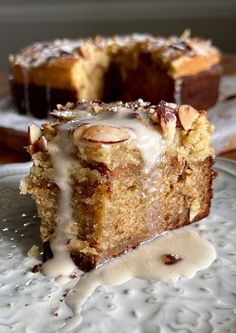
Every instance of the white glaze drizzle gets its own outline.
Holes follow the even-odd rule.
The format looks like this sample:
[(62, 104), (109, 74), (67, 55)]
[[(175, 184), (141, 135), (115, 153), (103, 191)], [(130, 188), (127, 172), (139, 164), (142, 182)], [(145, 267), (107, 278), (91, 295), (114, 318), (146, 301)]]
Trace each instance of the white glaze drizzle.
[(181, 95), (182, 89), (182, 79), (177, 79), (176, 81), (175, 79), (174, 94), (174, 98), (175, 102), (177, 105), (181, 105), (182, 103), (182, 99)]
[[(183, 230), (173, 231), (168, 233), (140, 246), (136, 249), (103, 265), (99, 268), (83, 275), (66, 299), (66, 303), (72, 310), (74, 314), (72, 318), (67, 321), (62, 331), (67, 332), (77, 326), (82, 321), (81, 312), (81, 308), (86, 301), (93, 293), (98, 286), (103, 285), (118, 285), (124, 283), (133, 278), (138, 278), (146, 280), (169, 281), (175, 282), (180, 278), (192, 278), (198, 270), (207, 268), (216, 258), (216, 253), (214, 247), (207, 241), (203, 239), (195, 232)], [(172, 265), (167, 265), (163, 263), (162, 256), (167, 254), (178, 255), (183, 260), (181, 260)]]
[[(82, 123), (87, 123), (89, 117), (89, 125), (99, 124), (126, 128), (130, 133), (131, 137), (137, 141), (137, 145), (140, 150), (144, 160), (144, 172), (148, 173), (157, 161), (158, 158), (164, 150), (164, 142), (159, 131), (146, 126), (139, 120), (129, 118), (130, 112), (125, 111), (123, 112), (112, 113), (109, 117), (105, 114), (94, 117), (88, 114), (76, 120), (61, 125), (57, 135), (49, 144), (49, 152), (52, 158), (54, 173), (54, 180), (60, 190), (60, 196), (57, 213), (56, 225), (54, 235), (50, 243), (51, 249), (53, 253), (53, 258), (44, 263), (42, 270), (43, 274), (50, 277), (59, 278), (64, 275), (68, 275), (76, 268), (66, 247), (66, 241), (71, 237), (66, 231), (67, 226), (73, 222), (72, 211), (70, 204), (71, 202), (71, 187), (69, 179), (69, 170), (72, 160), (71, 154), (73, 150), (73, 145), (71, 139), (68, 135), (68, 129), (75, 127)], [(79, 148), (83, 149), (83, 145)], [(108, 147), (110, 145), (103, 145)]]
[(24, 85), (24, 99), (25, 107), (27, 114), (30, 114), (30, 109), (29, 92), (29, 82), (28, 73), (28, 69), (25, 65), (22, 70), (23, 71)]
[[(69, 169), (71, 165), (72, 159), (70, 151), (71, 143), (68, 138), (67, 134), (62, 131), (59, 131), (57, 136), (49, 143), (49, 151), (52, 157), (54, 172), (54, 180), (60, 190), (60, 193), (58, 207), (56, 221), (56, 225), (54, 235), (50, 242), (50, 246), (53, 253), (53, 258), (44, 263), (42, 269), (43, 274), (47, 276), (56, 278), (69, 274), (76, 269), (75, 265), (72, 260), (66, 246), (66, 243), (71, 236), (66, 231), (66, 229), (73, 221), (71, 205), (71, 189), (69, 175)], [(67, 147), (67, 150), (64, 148)]]
[[(145, 244), (128, 254), (118, 258), (95, 270), (82, 276), (78, 283), (67, 299), (67, 303), (74, 313), (72, 319), (67, 322), (63, 330), (65, 332), (77, 326), (81, 320), (81, 307), (99, 285), (116, 285), (121, 284), (135, 277), (148, 280), (169, 281), (175, 281), (181, 277), (191, 278), (199, 270), (208, 267), (215, 258), (215, 252), (213, 247), (206, 241), (201, 239), (196, 233), (184, 231), (175, 231)], [(53, 164), (55, 175), (55, 182), (59, 187), (61, 192), (57, 217), (57, 224), (54, 236), (50, 244), (53, 254), (53, 258), (47, 261), (43, 266), (43, 273), (48, 276), (53, 277), (59, 277), (59, 281), (63, 275), (68, 275), (77, 268), (74, 264), (66, 247), (66, 242), (69, 237), (65, 230), (68, 224), (73, 223), (72, 218), (72, 211), (70, 206), (71, 198), (71, 189), (69, 181), (69, 170), (72, 161), (71, 152), (73, 148), (71, 140), (68, 136), (68, 129), (75, 127), (82, 123), (89, 123), (90, 126), (97, 124), (126, 128), (130, 133), (131, 137), (137, 141), (137, 145), (141, 152), (145, 163), (144, 171), (149, 172), (156, 162), (165, 147), (162, 137), (158, 130), (154, 130), (146, 126), (138, 119), (129, 118), (129, 112), (116, 112), (110, 117), (103, 113), (100, 117), (88, 115), (61, 125), (58, 134), (50, 143), (49, 151), (52, 156)], [(162, 261), (162, 256), (166, 254), (175, 255), (179, 256), (182, 260), (173, 265), (165, 265)]]

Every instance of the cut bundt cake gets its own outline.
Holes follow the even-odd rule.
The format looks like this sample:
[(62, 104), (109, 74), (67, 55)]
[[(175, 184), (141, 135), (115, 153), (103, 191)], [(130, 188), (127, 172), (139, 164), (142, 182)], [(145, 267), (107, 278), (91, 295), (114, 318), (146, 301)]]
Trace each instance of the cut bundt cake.
[(141, 98), (157, 105), (161, 99), (180, 104), (189, 104), (199, 109), (207, 109), (216, 103), (221, 72), (219, 51), (208, 41), (197, 38), (191, 38), (186, 32), (181, 37), (174, 36), (167, 38), (145, 34), (106, 38), (98, 37), (94, 39), (66, 40), (57, 40), (50, 42), (35, 43), (16, 54), (10, 56), (11, 73), (10, 78), (14, 103), (21, 114), (30, 113), (37, 117), (42, 118), (46, 117), (48, 113), (58, 103), (64, 104), (68, 101), (75, 102), (81, 99), (98, 99), (108, 102), (120, 100), (126, 102)]
[(40, 128), (34, 125), (29, 125), (29, 144), (28, 151), (32, 154), (33, 163), (28, 176), (21, 181), (21, 192), (32, 196), (36, 203), (41, 220), (41, 235), (44, 246), (44, 259), (47, 260), (53, 256), (67, 253), (80, 269), (89, 270), (118, 255), (166, 231), (178, 228), (208, 216), (212, 194), (213, 165), (213, 150), (210, 144), (210, 139), (213, 128), (207, 119), (204, 111), (199, 111), (188, 105), (178, 105), (161, 101), (157, 106), (139, 99), (135, 102), (124, 103), (120, 102), (107, 104), (96, 101), (82, 101), (75, 104), (69, 103), (64, 107), (60, 105), (52, 114), (55, 118), (53, 122), (45, 124)]

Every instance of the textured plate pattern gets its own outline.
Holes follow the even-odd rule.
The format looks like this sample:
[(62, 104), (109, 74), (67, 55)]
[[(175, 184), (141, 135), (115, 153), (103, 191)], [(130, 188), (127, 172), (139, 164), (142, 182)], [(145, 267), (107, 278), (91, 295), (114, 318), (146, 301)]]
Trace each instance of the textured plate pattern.
[[(203, 222), (188, 227), (199, 232), (202, 236), (213, 243), (217, 252), (217, 258), (209, 269), (199, 272), (192, 280), (182, 279), (175, 283), (166, 283), (146, 281), (135, 279), (118, 287), (99, 287), (94, 294), (86, 303), (82, 311), (83, 321), (79, 328), (72, 331), (83, 333), (116, 333), (119, 326), (119, 333), (167, 333), (176, 332), (183, 333), (194, 332), (209, 333), (236, 332), (236, 228), (235, 224), (236, 208), (236, 163), (223, 160), (217, 160), (216, 167), (219, 173), (214, 185), (214, 199), (210, 216)], [(34, 244), (39, 245), (39, 222), (33, 202), (29, 198), (19, 195), (18, 187), (19, 181), (27, 172), (29, 164), (14, 164), (0, 167), (0, 304), (0, 332), (35, 333), (58, 333), (65, 320), (71, 313), (64, 303), (64, 297), (68, 290), (76, 281), (72, 280), (69, 284), (62, 286), (56, 285), (53, 280), (44, 277), (39, 273), (32, 273), (31, 269), (37, 263), (36, 259), (28, 258), (26, 254), (29, 248)]]

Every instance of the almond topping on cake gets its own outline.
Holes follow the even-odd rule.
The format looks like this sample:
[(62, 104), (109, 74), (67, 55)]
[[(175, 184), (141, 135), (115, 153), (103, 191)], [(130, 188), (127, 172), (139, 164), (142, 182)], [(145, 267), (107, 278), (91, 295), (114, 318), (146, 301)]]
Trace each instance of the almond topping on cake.
[(28, 128), (28, 140), (29, 144), (33, 145), (36, 141), (37, 142), (42, 135), (42, 131), (41, 131), (40, 127), (36, 126), (35, 124), (31, 124)]
[(38, 146), (41, 151), (46, 152), (48, 151), (48, 147), (47, 138), (46, 140), (45, 136), (41, 136), (40, 140), (39, 138)]
[(83, 134), (83, 139), (88, 141), (91, 142), (98, 142), (107, 144), (118, 143), (128, 140), (130, 136), (128, 132), (129, 131), (127, 131), (123, 129), (105, 125), (97, 125), (89, 127)]
[(79, 142), (80, 141), (81, 141), (82, 136), (85, 131), (89, 126), (88, 124), (81, 124), (74, 130), (73, 135), (73, 142), (74, 144), (78, 144)]
[(163, 137), (167, 139), (167, 141), (171, 143), (173, 141), (175, 133), (176, 127), (176, 117), (174, 113), (175, 111), (172, 104), (169, 104), (163, 101), (161, 101), (158, 106), (159, 115), (160, 119), (160, 123), (162, 130)]
[(183, 105), (179, 107), (178, 114), (180, 121), (183, 127), (186, 131), (192, 128), (192, 125), (195, 120), (199, 117), (199, 112), (189, 105)]

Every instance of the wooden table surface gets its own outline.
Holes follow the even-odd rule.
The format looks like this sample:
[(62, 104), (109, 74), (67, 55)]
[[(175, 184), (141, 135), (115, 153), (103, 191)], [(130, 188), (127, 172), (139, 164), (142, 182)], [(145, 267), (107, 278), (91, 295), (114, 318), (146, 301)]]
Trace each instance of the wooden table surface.
[[(30, 159), (29, 155), (27, 153), (23, 153), (7, 148), (7, 147), (0, 144), (0, 164), (22, 162), (29, 161)], [(223, 63), (224, 73), (227, 74), (236, 74), (236, 55), (225, 55), (223, 58)], [(9, 71), (5, 70), (1, 70), (3, 71), (0, 71), (0, 99), (1, 99), (9, 95), (9, 88), (7, 76)], [(220, 155), (223, 157), (236, 160), (236, 150), (233, 150)]]

